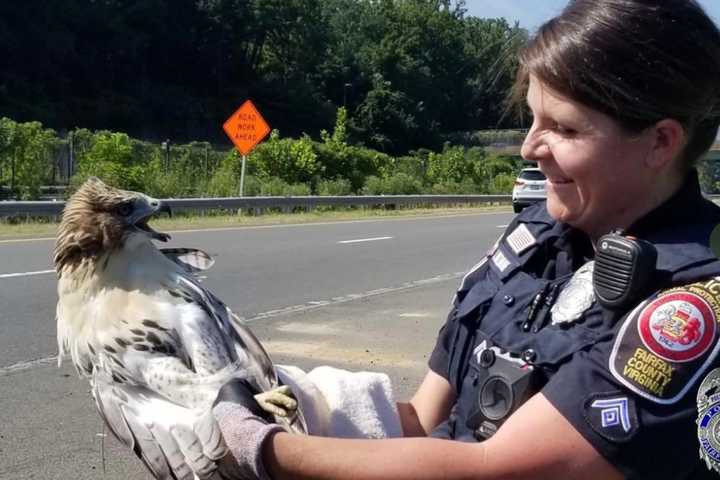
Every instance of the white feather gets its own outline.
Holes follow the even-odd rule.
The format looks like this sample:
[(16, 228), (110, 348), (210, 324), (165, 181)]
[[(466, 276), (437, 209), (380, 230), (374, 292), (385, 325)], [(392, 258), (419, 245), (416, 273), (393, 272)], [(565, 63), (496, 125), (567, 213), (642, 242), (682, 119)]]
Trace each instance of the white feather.
[[(79, 372), (89, 378), (98, 409), (114, 433), (138, 454), (157, 478), (208, 478), (215, 471), (215, 462), (224, 455), (226, 449), (209, 409), (220, 387), (233, 377), (244, 377), (257, 391), (266, 391), (277, 386), (277, 378), (269, 357), (252, 333), (243, 326), (226, 306), (198, 283), (184, 265), (162, 254), (146, 236), (132, 234), (121, 249), (103, 255), (90, 267), (61, 273), (58, 288), (59, 299), (57, 308), (59, 359), (69, 353)], [(304, 431), (304, 423), (300, 415), (297, 422), (287, 426), (296, 431)]]

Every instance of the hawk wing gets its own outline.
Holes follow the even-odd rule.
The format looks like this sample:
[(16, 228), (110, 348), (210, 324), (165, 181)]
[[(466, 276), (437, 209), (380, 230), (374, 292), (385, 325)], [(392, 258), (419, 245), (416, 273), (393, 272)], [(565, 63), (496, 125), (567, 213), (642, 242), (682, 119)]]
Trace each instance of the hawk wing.
[[(179, 278), (179, 291), (174, 292), (186, 300), (190, 300), (201, 307), (213, 319), (225, 337), (229, 338), (237, 356), (234, 360), (245, 370), (244, 378), (256, 389), (257, 393), (266, 392), (277, 387), (279, 383), (276, 371), (268, 354), (255, 335), (246, 327), (241, 319), (235, 314), (220, 300), (209, 291), (203, 287), (192, 276), (184, 275)], [(290, 431), (303, 434), (307, 432), (306, 424), (301, 411), (297, 410), (296, 415), (291, 419), (276, 416), (274, 420)]]
[(92, 391), (98, 411), (116, 437), (130, 448), (143, 462), (155, 478), (163, 480), (209, 479), (216, 469), (216, 463), (225, 456), (227, 450), (218, 425), (210, 411), (203, 413), (185, 408), (164, 399), (145, 387), (119, 384), (102, 374), (93, 376)]
[(201, 250), (192, 248), (161, 248), (160, 252), (172, 261), (181, 267), (190, 274), (195, 274), (207, 270), (213, 266), (215, 261), (209, 254)]
[[(175, 263), (174, 272), (157, 290), (125, 295), (122, 309), (114, 312), (109, 301), (101, 310), (102, 314), (116, 317), (105, 330), (102, 342), (90, 349), (93, 354), (91, 381), (98, 410), (114, 434), (140, 457), (156, 478), (193, 478), (193, 472), (202, 478), (207, 478), (215, 470), (215, 462), (225, 454), (225, 447), (210, 408), (219, 388), (232, 377), (242, 377), (259, 393), (268, 391), (278, 386), (277, 376), (270, 358), (256, 337), (228, 307), (200, 284), (184, 266)], [(276, 416), (276, 421), (290, 431), (304, 434), (307, 427), (299, 410), (293, 420)]]

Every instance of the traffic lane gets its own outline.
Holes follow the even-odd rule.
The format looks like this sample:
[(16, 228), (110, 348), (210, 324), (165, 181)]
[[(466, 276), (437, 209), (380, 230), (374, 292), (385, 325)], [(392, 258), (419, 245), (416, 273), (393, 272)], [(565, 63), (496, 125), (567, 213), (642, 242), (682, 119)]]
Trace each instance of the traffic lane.
[(52, 253), (54, 246), (54, 239), (42, 239), (34, 240), (13, 241), (0, 241), (0, 279), (6, 274), (33, 272), (48, 270), (53, 269), (52, 258)]
[[(244, 236), (268, 238), (268, 234), (273, 237), (275, 231), (283, 231), (267, 246), (272, 248), (281, 247), (286, 243), (298, 248), (303, 248), (303, 243), (320, 241), (325, 239), (327, 235), (345, 235), (349, 236), (364, 235), (370, 236), (375, 232), (387, 231), (389, 225), (405, 222), (425, 222), (440, 219), (455, 221), (461, 218), (480, 218), (485, 217), (503, 219), (508, 217), (507, 213), (487, 214), (447, 217), (407, 218), (320, 223), (296, 225), (274, 225), (185, 232), (179, 231), (171, 233), (175, 239), (166, 245), (171, 246), (186, 244), (200, 248), (203, 244), (210, 250), (216, 245), (228, 246), (228, 242), (221, 237), (233, 238), (238, 241), (237, 249), (244, 249)], [(52, 259), (55, 240), (51, 238), (40, 238), (23, 240), (0, 240), (0, 276), (12, 274), (45, 272), (53, 268)], [(208, 237), (216, 236), (219, 240), (215, 241)], [(397, 230), (390, 226), (390, 230)]]
[[(0, 420), (2, 427), (0, 434), (0, 480), (39, 479), (62, 479), (67, 478), (87, 480), (100, 478), (117, 479), (152, 479), (141, 463), (132, 457), (128, 449), (119, 443), (106, 428), (95, 409), (87, 380), (78, 378), (69, 361), (60, 369), (54, 366), (46, 366), (0, 377)], [(105, 477), (103, 470), (109, 474)]]
[[(304, 225), (300, 228), (249, 229), (187, 233), (176, 235), (175, 245), (199, 246), (216, 256), (216, 263), (204, 283), (239, 315), (249, 318), (263, 312), (315, 301), (324, 301), (341, 296), (362, 294), (369, 291), (465, 270), (493, 243), (500, 230), (497, 223), (503, 215), (476, 215), (463, 217), (438, 217), (396, 221), (337, 223), (322, 225)], [(46, 358), (57, 353), (54, 310), (57, 297), (54, 275), (0, 279), (0, 330), (7, 333), (0, 336), (0, 367)], [(388, 241), (338, 245), (338, 241), (379, 235), (384, 232), (395, 238)]]
[(218, 262), (214, 269), (234, 269), (230, 263), (223, 263), (223, 256), (250, 265), (256, 260), (264, 261), (268, 258), (272, 258), (277, 252), (300, 253), (313, 250), (321, 255), (329, 245), (334, 245), (339, 241), (375, 237), (393, 236), (410, 231), (437, 230), (447, 232), (447, 228), (456, 228), (461, 225), (468, 229), (475, 229), (478, 221), (490, 224), (497, 223), (496, 219), (489, 220), (481, 216), (466, 216), (462, 217), (438, 217), (346, 222), (286, 226), (258, 227), (202, 232), (178, 232), (173, 234), (174, 238), (169, 245), (200, 248), (217, 257)]
[[(245, 248), (243, 241), (246, 237), (269, 239), (268, 248), (273, 249), (288, 247), (304, 248), (304, 243), (324, 240), (327, 235), (332, 235), (353, 237), (359, 235), (373, 236), (373, 232), (396, 231), (395, 225), (402, 227), (403, 222), (425, 222), (437, 219), (447, 219), (453, 221), (485, 217), (503, 220), (511, 216), (506, 213), (489, 213), (485, 214), (439, 217), (403, 218), (289, 225), (279, 225), (252, 227), (242, 227), (225, 229), (173, 232), (173, 240), (167, 246), (183, 245), (206, 249), (210, 252), (219, 244), (225, 249), (228, 245), (226, 238), (233, 238), (240, 241), (235, 245), (239, 251)], [(39, 238), (22, 240), (0, 240), (0, 279), (5, 275), (44, 272), (53, 268), (52, 262), (54, 243), (53, 238)]]
[[(211, 231), (177, 232), (168, 246), (187, 246), (201, 248), (216, 257), (216, 265), (208, 274), (208, 284), (216, 294), (235, 307), (239, 314), (246, 316), (270, 309), (372, 289), (464, 269), (471, 265), (486, 245), (494, 240), (498, 232), (497, 223), (508, 221), (509, 214), (482, 214), (450, 217), (435, 217), (266, 227)], [(5, 251), (5, 257), (13, 259), (26, 258), (28, 265), (3, 268), (5, 272), (16, 275), (48, 268), (49, 264), (28, 264), (40, 257), (49, 258), (49, 252), (42, 253), (42, 247), (34, 243), (22, 244), (0, 244), (0, 252)], [(378, 237), (392, 236), (381, 245), (341, 244), (336, 242)], [(421, 263), (412, 258), (416, 250), (426, 257)], [(458, 244), (458, 238), (477, 238), (476, 244), (462, 242)], [(357, 266), (358, 258), (363, 264)]]
[(57, 300), (56, 287), (57, 281), (54, 275), (23, 277), (0, 279), (0, 368), (20, 362), (26, 362), (57, 354), (55, 311)]
[[(331, 230), (326, 227), (277, 233), (271, 236), (255, 231), (232, 231), (209, 237), (186, 237), (176, 243), (203, 248), (216, 256), (216, 264), (208, 274), (207, 285), (221, 298), (226, 300), (241, 315), (249, 317), (266, 310), (367, 291), (444, 274), (467, 270), (493, 244), (500, 233), (499, 222), (507, 223), (509, 215), (497, 215), (380, 222), (365, 224), (336, 224)], [(349, 244), (336, 243), (340, 241), (386, 236), (394, 237), (387, 240)]]

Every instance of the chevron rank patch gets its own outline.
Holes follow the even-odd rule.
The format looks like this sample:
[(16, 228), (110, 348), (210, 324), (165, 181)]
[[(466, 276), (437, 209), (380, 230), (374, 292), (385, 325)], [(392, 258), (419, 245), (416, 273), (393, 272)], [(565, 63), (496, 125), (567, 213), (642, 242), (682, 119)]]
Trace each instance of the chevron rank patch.
[(507, 243), (516, 255), (520, 255), (521, 253), (535, 244), (536, 240), (525, 224), (520, 224), (507, 236), (506, 241)]
[(619, 392), (612, 392), (600, 394), (591, 394), (584, 403), (584, 416), (588, 424), (600, 435), (612, 441), (619, 442), (626, 441), (632, 438), (639, 426), (635, 404), (633, 398)]
[(642, 303), (627, 316), (615, 340), (609, 361), (610, 371), (617, 380), (642, 397), (663, 404), (673, 404), (684, 396), (717, 356), (720, 349), (718, 322), (720, 318), (720, 280), (709, 280), (663, 291)]

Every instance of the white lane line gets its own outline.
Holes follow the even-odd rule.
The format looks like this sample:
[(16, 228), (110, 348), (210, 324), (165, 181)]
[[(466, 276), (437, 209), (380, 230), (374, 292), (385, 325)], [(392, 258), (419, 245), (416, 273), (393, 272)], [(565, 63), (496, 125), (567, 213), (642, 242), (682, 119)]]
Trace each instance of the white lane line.
[[(242, 319), (247, 323), (288, 314), (308, 311), (365, 298), (407, 290), (425, 285), (437, 283), (460, 278), (464, 276), (467, 272), (456, 272), (454, 273), (444, 274), (433, 277), (408, 282), (395, 286), (382, 288), (359, 293), (354, 293), (325, 300), (310, 301), (306, 303), (260, 313), (252, 317)], [(2, 369), (0, 369), (0, 375), (2, 375)]]
[(50, 269), (52, 270), (47, 270), (27, 272), (12, 273), (4, 274), (0, 274), (0, 279), (7, 278), (12, 278), (30, 276), (42, 275), (46, 274), (55, 273), (55, 269)]
[(0, 368), (0, 377), (16, 372), (21, 371), (32, 369), (34, 368), (52, 364), (58, 362), (58, 356), (53, 356), (51, 357), (43, 358), (30, 361), (21, 362), (11, 365), (7, 367)]
[(431, 314), (427, 313), (409, 312), (411, 313), (403, 313), (399, 315), (399, 317), (404, 318), (426, 318), (431, 316)]
[[(214, 232), (284, 228), (288, 228), (314, 226), (325, 226), (339, 224), (369, 223), (391, 221), (407, 221), (429, 219), (436, 219), (453, 218), (475, 216), (506, 215), (510, 212), (476, 212), (474, 213), (461, 213), (446, 215), (411, 215), (403, 217), (392, 217), (373, 219), (328, 221), (324, 222), (313, 222), (290, 224), (278, 224), (247, 226), (206, 228), (178, 230), (171, 230), (164, 232), (172, 234)], [(0, 240), (0, 244), (7, 244), (27, 242), (50, 241), (55, 241), (55, 237), (42, 237), (40, 238), (27, 238)]]
[(359, 239), (351, 240), (339, 241), (336, 243), (341, 244), (349, 244), (374, 241), (385, 240), (395, 238), (391, 236), (384, 236), (382, 237), (378, 237)]
[(33, 242), (44, 241), (54, 241), (56, 237), (42, 237), (38, 238), (26, 238), (16, 239), (0, 240), (0, 244), (11, 243)]
[(496, 228), (506, 228), (510, 225), (497, 225)]
[[(439, 275), (424, 279), (407, 282), (396, 286), (377, 289), (360, 293), (346, 295), (332, 298), (328, 300), (310, 301), (303, 304), (286, 307), (261, 313), (249, 318), (241, 318), (245, 323), (249, 323), (270, 318), (296, 313), (304, 312), (330, 306), (375, 296), (407, 290), (425, 285), (443, 282), (451, 280), (455, 280), (464, 276), (467, 272), (463, 272), (465, 271)], [(47, 365), (57, 362), (58, 356), (53, 356), (30, 361), (19, 362), (5, 367), (0, 367), (0, 377), (8, 375), (16, 372), (28, 370)]]

